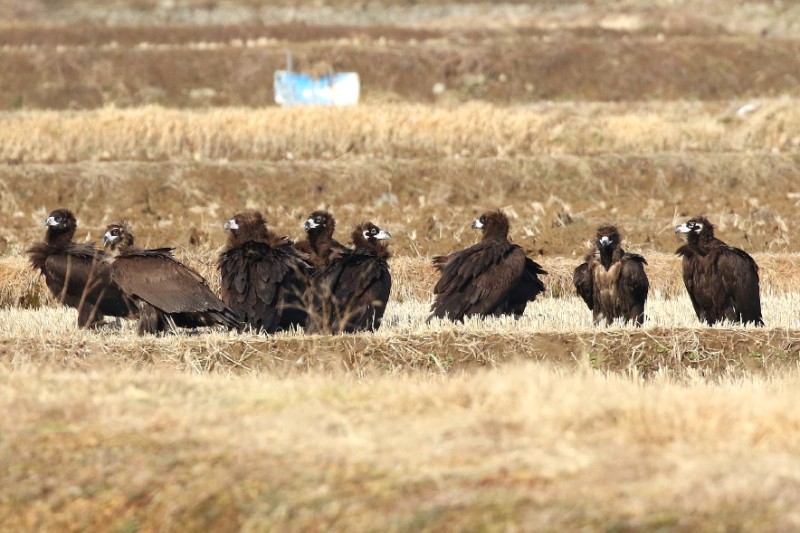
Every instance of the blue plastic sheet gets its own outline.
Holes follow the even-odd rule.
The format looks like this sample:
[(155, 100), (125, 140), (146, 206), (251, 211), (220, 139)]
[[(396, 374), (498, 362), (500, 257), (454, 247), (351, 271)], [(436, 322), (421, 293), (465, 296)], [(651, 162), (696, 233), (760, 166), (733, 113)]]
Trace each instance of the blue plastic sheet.
[(274, 86), (275, 100), (277, 104), (286, 106), (303, 105), (343, 106), (357, 104), (360, 93), (360, 80), (358, 74), (353, 72), (337, 73), (316, 78), (306, 74), (280, 70), (275, 72), (274, 79)]

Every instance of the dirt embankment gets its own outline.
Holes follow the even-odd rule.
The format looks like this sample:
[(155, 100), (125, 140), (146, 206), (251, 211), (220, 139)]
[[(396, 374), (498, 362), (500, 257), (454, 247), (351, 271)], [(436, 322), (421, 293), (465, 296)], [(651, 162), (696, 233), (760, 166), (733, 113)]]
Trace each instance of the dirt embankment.
[(709, 100), (738, 99), (800, 94), (800, 40), (766, 40), (755, 37), (729, 38), (673, 37), (663, 40), (648, 35), (627, 37), (617, 34), (583, 37), (572, 32), (472, 40), (456, 34), (419, 42), (416, 37), (397, 41), (369, 35), (354, 38), (350, 29), (339, 40), (320, 32), (329, 41), (275, 42), (267, 30), (248, 46), (247, 40), (213, 46), (168, 46), (124, 45), (55, 49), (47, 40), (35, 49), (18, 48), (0, 53), (0, 69), (6, 73), (0, 85), (0, 109), (86, 109), (105, 105), (134, 106), (149, 104), (184, 107), (273, 105), (273, 71), (286, 67), (286, 49), (293, 51), (293, 69), (324, 74), (331, 70), (360, 72), (364, 102), (402, 101), (455, 103), (476, 99), (506, 104), (553, 100), (618, 101), (694, 99)]

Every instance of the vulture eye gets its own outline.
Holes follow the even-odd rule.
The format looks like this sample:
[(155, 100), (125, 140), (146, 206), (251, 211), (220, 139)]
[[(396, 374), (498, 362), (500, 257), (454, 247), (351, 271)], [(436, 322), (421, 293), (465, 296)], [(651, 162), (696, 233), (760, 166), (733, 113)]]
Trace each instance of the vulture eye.
[(119, 234), (119, 229), (116, 229), (116, 228), (112, 230), (111, 233), (114, 236), (118, 236)]
[(485, 216), (481, 216), (480, 219), (479, 219), (482, 224), (485, 224), (486, 221)]
[(370, 230), (370, 234), (372, 235), (376, 235), (378, 233), (378, 229), (374, 227)]
[(315, 216), (315, 222), (320, 223), (322, 222), (322, 218), (321, 216), (317, 216), (316, 218)]

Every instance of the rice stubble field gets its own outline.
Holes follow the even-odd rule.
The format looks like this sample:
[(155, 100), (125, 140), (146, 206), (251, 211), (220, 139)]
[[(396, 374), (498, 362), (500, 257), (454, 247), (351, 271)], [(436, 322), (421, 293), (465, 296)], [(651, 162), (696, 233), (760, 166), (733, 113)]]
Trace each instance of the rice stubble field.
[[(0, 1), (9, 16), (0, 27), (0, 296), (0, 530), (213, 530), (788, 530), (800, 527), (798, 374), (800, 289), (796, 235), (800, 226), (799, 12), (793, 5), (768, 2), (540, 2), (497, 4), (329, 0), (301, 8), (282, 2)], [(217, 289), (216, 256), (225, 239), (221, 224), (241, 208), (259, 208), (274, 231), (299, 239), (306, 214), (321, 207), (334, 211), (340, 240), (360, 221), (372, 220), (392, 233), (393, 295), (380, 332), (322, 337), (297, 331), (269, 335), (204, 331), (137, 338), (134, 323), (120, 320), (98, 331), (77, 331), (75, 310), (59, 307), (27, 265), (24, 250), (43, 237), (46, 213), (62, 205), (75, 211), (80, 226), (75, 240), (99, 241), (106, 223), (129, 219), (142, 246), (170, 246)], [(548, 271), (546, 293), (520, 318), (426, 323), (436, 276), (430, 258), (477, 242), (469, 223), (482, 212), (500, 206), (511, 217), (511, 238)], [(710, 217), (722, 239), (751, 253), (759, 264), (765, 328), (698, 324), (683, 286), (673, 226), (698, 213)], [(571, 286), (571, 273), (588, 251), (597, 225), (617, 224), (627, 249), (645, 255), (651, 286), (646, 325), (598, 328)], [(288, 47), (299, 70), (358, 70), (362, 76), (362, 104), (350, 109), (282, 109), (272, 106), (272, 71), (282, 67)]]

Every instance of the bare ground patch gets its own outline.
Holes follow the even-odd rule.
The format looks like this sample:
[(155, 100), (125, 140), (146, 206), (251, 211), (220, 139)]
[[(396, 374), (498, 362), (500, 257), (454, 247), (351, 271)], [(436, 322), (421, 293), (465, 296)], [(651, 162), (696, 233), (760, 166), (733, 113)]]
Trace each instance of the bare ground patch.
[[(697, 37), (670, 36), (666, 40), (649, 35), (630, 36), (608, 33), (588, 38), (562, 31), (546, 35), (448, 35), (426, 41), (387, 31), (384, 36), (350, 30), (337, 39), (321, 30), (323, 41), (292, 42), (281, 40), (282, 32), (265, 30), (255, 38), (236, 38), (209, 44), (203, 41), (185, 46), (169, 44), (95, 45), (72, 48), (47, 44), (14, 47), (0, 52), (0, 69), (7, 73), (0, 85), (0, 109), (87, 109), (110, 105), (129, 107), (153, 104), (175, 107), (243, 106), (254, 107), (274, 106), (273, 71), (286, 68), (286, 49), (293, 53), (293, 68), (321, 75), (331, 70), (360, 72), (364, 103), (399, 102), (452, 104), (475, 100), (504, 104), (529, 103), (543, 100), (568, 101), (715, 100), (797, 96), (800, 83), (800, 41), (784, 39)], [(224, 38), (211, 30), (207, 39)], [(432, 91), (438, 83), (444, 92)]]
[(302, 220), (316, 208), (331, 209), (338, 221), (337, 236), (346, 241), (356, 223), (370, 219), (393, 232), (392, 251), (399, 257), (417, 258), (445, 253), (473, 244), (479, 236), (468, 225), (481, 212), (503, 206), (511, 217), (511, 237), (546, 267), (562, 257), (565, 264), (579, 264), (599, 224), (617, 223), (629, 248), (649, 255), (672, 254), (679, 244), (673, 226), (696, 214), (706, 214), (718, 227), (719, 237), (752, 253), (792, 253), (800, 223), (798, 178), (800, 159), (794, 154), (701, 154), (685, 153), (609, 154), (593, 156), (543, 155), (530, 157), (393, 159), (351, 156), (335, 160), (220, 162), (89, 162), (61, 165), (24, 164), (0, 167), (0, 252), (18, 255), (31, 243), (43, 239), (43, 220), (52, 209), (65, 206), (75, 211), (80, 225), (77, 239), (98, 241), (106, 224), (122, 217), (130, 221), (142, 246), (175, 246), (201, 263), (211, 263), (225, 238), (221, 224), (244, 207), (262, 210), (273, 230), (296, 239), (302, 236)]

